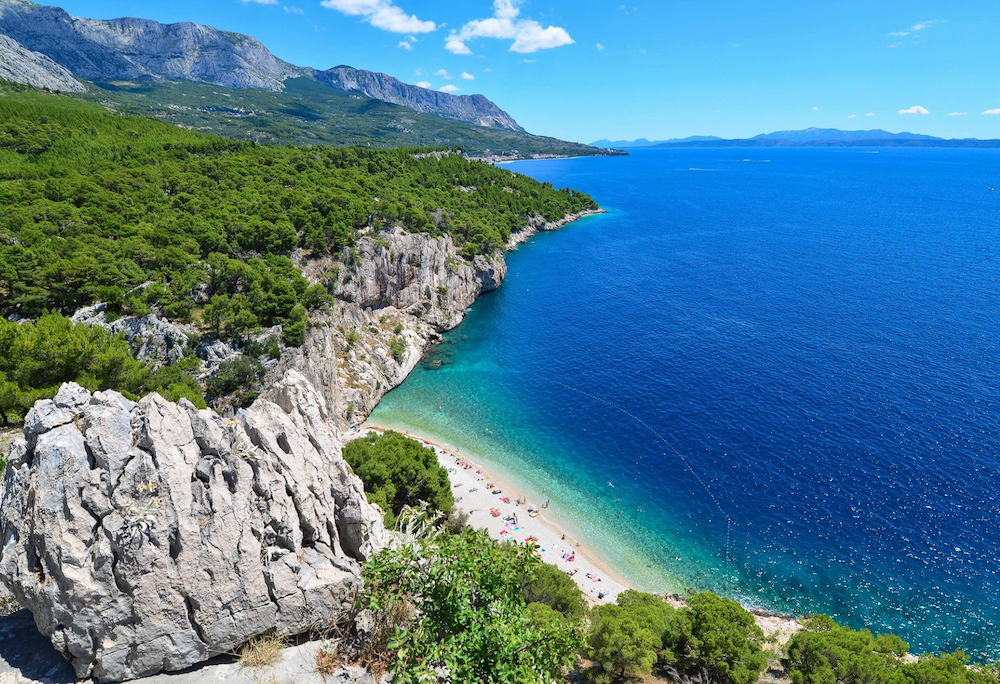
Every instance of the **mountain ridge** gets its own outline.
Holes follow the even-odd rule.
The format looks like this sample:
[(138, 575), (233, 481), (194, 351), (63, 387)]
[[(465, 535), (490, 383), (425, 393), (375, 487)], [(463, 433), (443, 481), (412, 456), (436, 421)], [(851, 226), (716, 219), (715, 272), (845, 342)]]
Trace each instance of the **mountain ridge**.
[(259, 89), (274, 92), (283, 91), (288, 78), (303, 77), (314, 79), (331, 88), (356, 93), (432, 115), (488, 128), (501, 128), (520, 133), (525, 132), (513, 117), (483, 95), (454, 95), (406, 84), (393, 76), (342, 65), (325, 70), (291, 64), (274, 56), (264, 44), (253, 37), (191, 22), (165, 23), (130, 17), (105, 20), (79, 18), (58, 7), (40, 5), (22, 0), (0, 0), (0, 31), (11, 43), (0, 47), (4, 68), (1, 75), (7, 80), (50, 89), (80, 91), (73, 81), (79, 79), (96, 83), (150, 79), (157, 81), (183, 80), (235, 89)]
[(929, 135), (906, 132), (893, 133), (882, 129), (850, 130), (811, 127), (806, 129), (777, 131), (761, 134), (748, 138), (725, 139), (713, 136), (692, 136), (685, 138), (660, 141), (650, 141), (643, 138), (631, 141), (612, 141), (604, 139), (592, 143), (595, 147), (610, 148), (643, 148), (652, 149), (684, 146), (707, 147), (772, 147), (795, 146), (845, 146), (978, 147), (991, 148), (1000, 147), (1000, 140), (968, 138), (962, 139), (947, 139)]

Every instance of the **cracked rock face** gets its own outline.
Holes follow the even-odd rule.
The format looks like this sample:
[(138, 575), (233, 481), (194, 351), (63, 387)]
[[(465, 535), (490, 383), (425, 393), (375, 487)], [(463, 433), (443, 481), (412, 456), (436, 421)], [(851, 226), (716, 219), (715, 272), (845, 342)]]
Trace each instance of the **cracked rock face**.
[(26, 417), (24, 435), (12, 447), (0, 501), (0, 579), (33, 614), (38, 627), (71, 662), (79, 676), (118, 681), (187, 667), (238, 647), (252, 637), (269, 632), (292, 636), (335, 623), (350, 607), (359, 582), (360, 562), (383, 546), (386, 538), (379, 509), (367, 503), (360, 480), (351, 473), (329, 428), (326, 402), (302, 376), (291, 370), (270, 390), (271, 401), (259, 401), (230, 421), (185, 402), (173, 404), (154, 394), (135, 404), (113, 391), (91, 394), (74, 383), (65, 384), (54, 399), (38, 402)]

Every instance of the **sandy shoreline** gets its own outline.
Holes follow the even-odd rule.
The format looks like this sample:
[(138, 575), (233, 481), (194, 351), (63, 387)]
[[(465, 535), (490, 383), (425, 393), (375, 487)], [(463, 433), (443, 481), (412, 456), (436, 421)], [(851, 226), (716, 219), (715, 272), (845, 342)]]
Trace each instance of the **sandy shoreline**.
[[(448, 472), (458, 510), (469, 514), (468, 523), (476, 529), (484, 529), (496, 540), (514, 540), (522, 544), (529, 536), (537, 539), (541, 559), (570, 574), (587, 597), (593, 604), (614, 603), (621, 592), (634, 587), (606, 565), (599, 554), (582, 542), (564, 533), (557, 515), (551, 508), (543, 508), (546, 502), (526, 501), (519, 506), (514, 503), (526, 497), (514, 487), (470, 458), (466, 458), (459, 449), (441, 441), (394, 428), (367, 422), (360, 427), (343, 433), (345, 442), (372, 432), (380, 433), (386, 430), (397, 430), (435, 450), (439, 462)], [(749, 609), (768, 640), (782, 644), (802, 628), (800, 620), (794, 617), (756, 609)], [(675, 607), (684, 604), (683, 597), (669, 594), (666, 598)], [(531, 517), (528, 513), (530, 504), (540, 507), (538, 517)], [(512, 524), (503, 520), (512, 513), (517, 515), (517, 524)], [(497, 509), (500, 514), (494, 518), (490, 509)], [(509, 503), (503, 501), (503, 497), (509, 497)]]
[[(403, 433), (434, 449), (440, 463), (448, 472), (457, 509), (470, 515), (468, 522), (474, 529), (486, 529), (492, 538), (499, 540), (513, 539), (522, 544), (529, 537), (536, 538), (541, 559), (570, 574), (586, 596), (596, 603), (615, 602), (619, 593), (632, 587), (603, 563), (600, 556), (582, 542), (565, 534), (552, 508), (544, 508), (546, 502), (530, 500), (521, 492), (493, 472), (465, 456), (455, 447), (408, 433)], [(347, 432), (344, 436), (345, 441), (357, 438), (369, 432), (382, 432), (389, 428), (372, 423), (365, 423), (360, 429)], [(539, 507), (538, 515), (533, 517), (529, 515), (529, 506)], [(516, 523), (504, 519), (516, 515)], [(500, 512), (498, 516), (491, 515), (494, 509)], [(517, 505), (519, 498), (524, 503)]]

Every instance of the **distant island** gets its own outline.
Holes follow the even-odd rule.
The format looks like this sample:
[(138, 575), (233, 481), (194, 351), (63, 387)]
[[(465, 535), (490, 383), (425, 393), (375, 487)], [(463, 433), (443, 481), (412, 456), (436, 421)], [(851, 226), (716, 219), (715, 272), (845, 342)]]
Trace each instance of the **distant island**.
[(595, 147), (620, 149), (639, 148), (704, 147), (848, 147), (852, 146), (980, 148), (1000, 148), (1000, 139), (947, 139), (908, 132), (892, 133), (881, 129), (849, 131), (831, 128), (808, 128), (801, 130), (778, 131), (743, 139), (728, 139), (712, 136), (693, 136), (684, 138), (653, 141), (642, 138), (630, 141), (621, 140), (613, 141), (604, 139), (591, 143)]

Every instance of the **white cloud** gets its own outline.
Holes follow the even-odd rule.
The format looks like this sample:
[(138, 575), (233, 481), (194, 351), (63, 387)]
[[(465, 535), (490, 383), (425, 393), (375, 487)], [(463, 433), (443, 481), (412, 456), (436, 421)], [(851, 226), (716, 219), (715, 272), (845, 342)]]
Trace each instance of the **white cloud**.
[(539, 50), (558, 47), (574, 43), (568, 32), (564, 28), (553, 26), (544, 27), (535, 20), (518, 18), (520, 13), (519, 5), (524, 0), (494, 0), (493, 5), (494, 11), (492, 17), (470, 21), (457, 30), (453, 30), (446, 39), (445, 48), (454, 54), (472, 54), (467, 44), (471, 39), (486, 38), (513, 40), (509, 51), (520, 53), (533, 53)]
[(460, 76), (461, 79), (466, 80), (475, 80), (475, 76), (467, 72), (462, 72)]
[(439, 89), (440, 92), (451, 94), (455, 93), (462, 90), (456, 86), (452, 84), (447, 84)]
[(306, 13), (302, 9), (297, 7), (291, 6), (284, 6), (283, 8), (285, 12), (291, 14), (303, 15)]
[(941, 23), (940, 20), (927, 20), (929, 21), (920, 22), (916, 24), (911, 27), (911, 31), (916, 32), (925, 30), (930, 27), (936, 24)]
[(961, 112), (955, 111), (957, 112), (951, 112), (947, 115), (949, 116), (966, 116), (968, 112)]
[(911, 34), (910, 33), (909, 31), (897, 31), (895, 32), (890, 32), (888, 35), (892, 37), (905, 37)]
[(994, 109), (990, 109), (983, 111), (982, 115), (1000, 115), (1000, 108), (996, 108)]
[(486, 67), (485, 69), (484, 67), (484, 73), (492, 73), (492, 69), (490, 67)]
[(856, 118), (856, 114), (850, 114), (852, 115), (848, 115), (847, 118), (852, 119)]
[(595, 44), (595, 48), (599, 51), (603, 52), (606, 50), (606, 46), (599, 42)]
[(421, 88), (428, 89), (432, 88), (432, 83), (428, 81), (420, 81), (415, 84), (416, 86)]
[(874, 117), (877, 115), (873, 112), (869, 112), (864, 115), (867, 117)]
[(450, 80), (453, 78), (448, 71), (442, 68), (435, 72), (435, 76), (436, 75), (446, 80)]
[(398, 48), (404, 49), (411, 52), (413, 48), (411, 43), (405, 40), (404, 41), (400, 41), (397, 45)]
[(389, 0), (322, 0), (321, 5), (350, 16), (359, 16), (376, 28), (396, 33), (415, 34), (430, 33), (438, 27), (433, 21), (422, 21), (414, 15), (408, 14)]
[(240, 0), (245, 4), (275, 5), (278, 4), (278, 0)]
[(897, 112), (901, 115), (927, 115), (931, 113), (925, 108), (919, 105), (915, 105), (907, 109), (902, 109)]
[(817, 106), (813, 106), (812, 109), (812, 111), (818, 111), (819, 109), (819, 107)]

